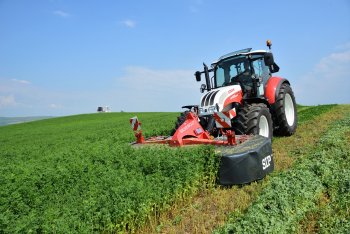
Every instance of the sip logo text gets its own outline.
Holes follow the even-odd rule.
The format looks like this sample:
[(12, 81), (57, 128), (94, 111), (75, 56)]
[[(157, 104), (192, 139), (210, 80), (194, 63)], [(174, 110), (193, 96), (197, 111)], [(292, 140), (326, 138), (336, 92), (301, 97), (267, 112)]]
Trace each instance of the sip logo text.
[(270, 155), (266, 156), (266, 157), (262, 159), (262, 164), (263, 170), (267, 169), (271, 164), (271, 159), (272, 161), (271, 156), (273, 155)]

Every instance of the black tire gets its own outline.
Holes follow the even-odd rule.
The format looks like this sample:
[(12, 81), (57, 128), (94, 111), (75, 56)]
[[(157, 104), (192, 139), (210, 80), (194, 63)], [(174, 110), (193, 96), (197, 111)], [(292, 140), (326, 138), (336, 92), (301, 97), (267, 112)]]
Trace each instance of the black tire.
[(275, 128), (275, 134), (281, 136), (289, 136), (295, 133), (297, 126), (297, 114), (295, 97), (291, 87), (290, 87), (288, 83), (283, 83), (279, 89), (277, 98), (275, 103), (272, 107), (273, 116), (274, 120)]
[(219, 132), (219, 130), (217, 129), (214, 117), (211, 115), (210, 115), (206, 117), (200, 117), (200, 123), (203, 128), (204, 129), (209, 132), (209, 134), (215, 137), (217, 137)]
[[(200, 117), (200, 123), (204, 130), (207, 130), (209, 133), (215, 137), (218, 133), (218, 131), (215, 125), (215, 121), (212, 115), (207, 117)], [(175, 121), (175, 126), (170, 133), (170, 135), (174, 135), (176, 131), (186, 120), (187, 115), (190, 111), (186, 110), (188, 111), (185, 111), (178, 117), (176, 123)]]
[(245, 134), (247, 135), (251, 134), (256, 135), (262, 135), (271, 139), (273, 135), (273, 125), (271, 114), (268, 107), (262, 103), (253, 103), (251, 104), (246, 104), (237, 112), (237, 116), (233, 119), (232, 125), (236, 135), (241, 135)]
[(190, 111), (187, 110), (187, 111), (182, 112), (178, 118), (177, 116), (177, 119), (175, 123), (175, 127), (171, 130), (170, 134), (171, 136), (174, 135), (174, 134), (179, 127), (186, 121), (186, 117), (187, 115)]

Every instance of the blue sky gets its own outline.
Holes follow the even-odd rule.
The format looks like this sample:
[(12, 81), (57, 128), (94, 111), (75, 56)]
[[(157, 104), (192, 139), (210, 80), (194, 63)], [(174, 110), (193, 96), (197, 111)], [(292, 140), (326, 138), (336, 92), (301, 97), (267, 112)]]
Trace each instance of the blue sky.
[(200, 83), (195, 82), (194, 71), (202, 69), (202, 62), (210, 63), (225, 53), (244, 48), (265, 49), (265, 39), (271, 39), (275, 59), (281, 69), (278, 75), (290, 80), (298, 103), (312, 105), (331, 103), (350, 103), (350, 0), (275, 1), (199, 0), (117, 1), (26, 0), (0, 0), (0, 116), (66, 115), (95, 112), (98, 106), (110, 106), (113, 111), (180, 111), (183, 104), (198, 104), (201, 95), (199, 91)]

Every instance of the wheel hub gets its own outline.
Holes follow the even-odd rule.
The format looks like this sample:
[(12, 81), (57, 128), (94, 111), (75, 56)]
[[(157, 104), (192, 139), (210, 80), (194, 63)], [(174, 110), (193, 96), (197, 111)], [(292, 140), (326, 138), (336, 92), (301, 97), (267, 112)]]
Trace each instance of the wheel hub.
[(259, 135), (266, 137), (269, 137), (269, 126), (267, 118), (263, 115), (261, 117), (260, 115), (259, 126)]
[(288, 92), (285, 96), (285, 104), (284, 102), (285, 113), (286, 119), (289, 126), (293, 126), (295, 117), (294, 108), (294, 104), (290, 94)]

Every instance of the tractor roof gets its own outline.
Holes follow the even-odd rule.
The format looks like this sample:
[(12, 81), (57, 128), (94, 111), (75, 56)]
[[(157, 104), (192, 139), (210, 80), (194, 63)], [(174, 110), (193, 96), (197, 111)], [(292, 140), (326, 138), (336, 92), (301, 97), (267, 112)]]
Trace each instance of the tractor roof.
[(215, 64), (222, 60), (232, 57), (238, 56), (240, 55), (257, 54), (262, 54), (268, 52), (265, 50), (256, 50), (252, 51), (251, 52), (252, 48), (248, 48), (244, 49), (232, 52), (224, 55), (219, 58), (219, 59), (212, 63), (213, 66)]

